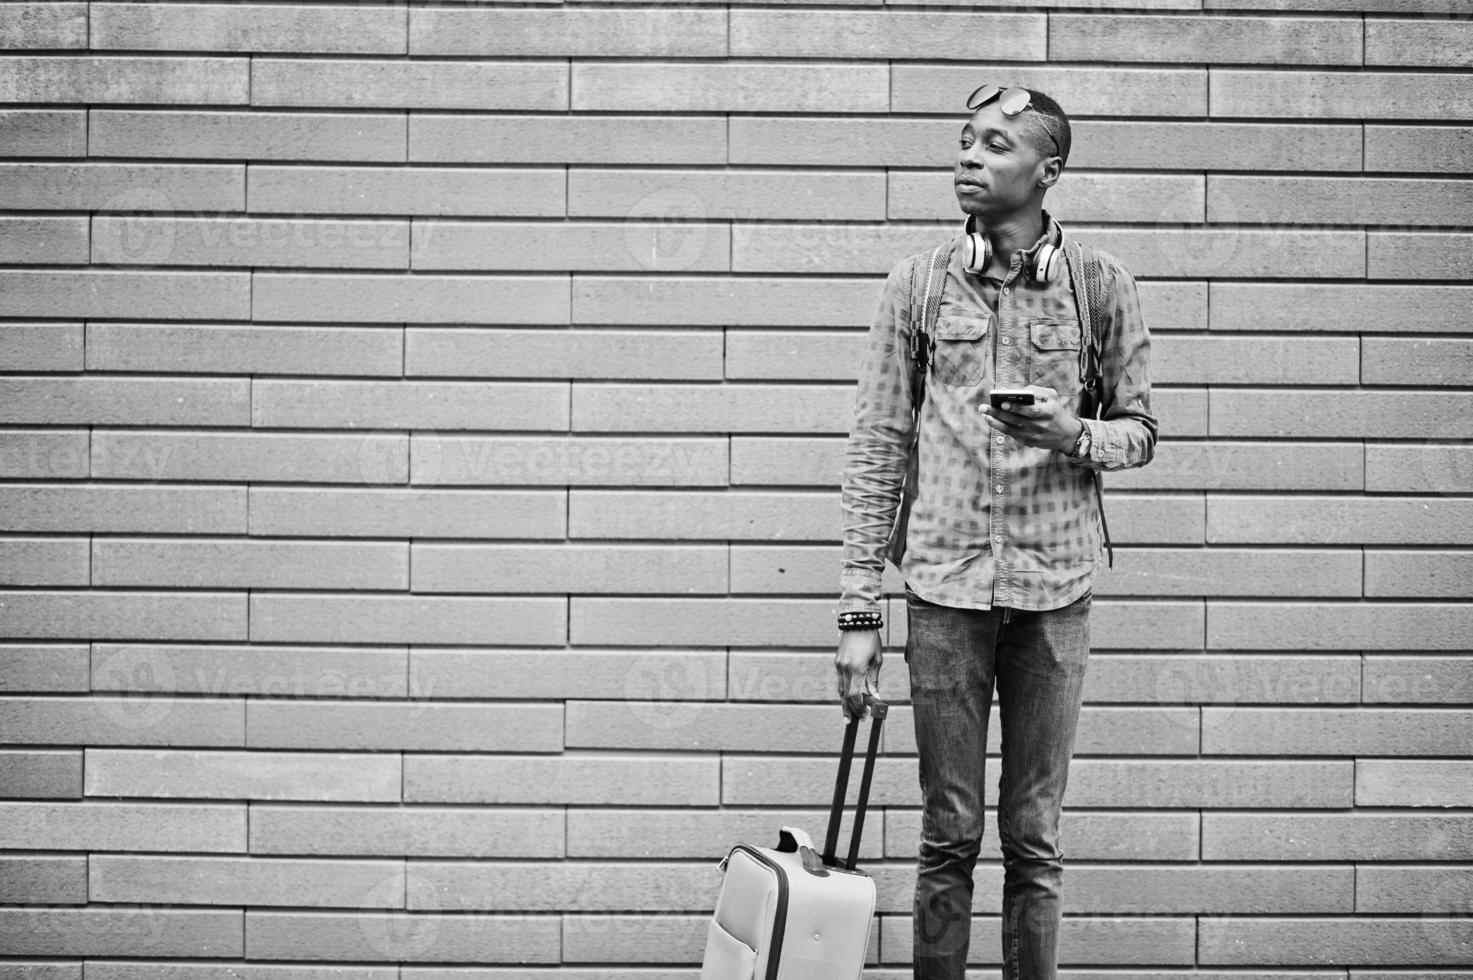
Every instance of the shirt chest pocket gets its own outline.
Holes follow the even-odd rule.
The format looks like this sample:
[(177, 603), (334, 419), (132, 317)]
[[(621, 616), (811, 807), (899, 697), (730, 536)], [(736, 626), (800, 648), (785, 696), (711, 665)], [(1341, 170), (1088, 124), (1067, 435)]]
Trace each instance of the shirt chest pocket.
[(944, 384), (956, 386), (975, 386), (981, 382), (985, 373), (988, 334), (990, 318), (971, 316), (948, 315), (938, 317), (935, 327), (934, 369), (937, 380)]
[(1068, 404), (1078, 395), (1082, 384), (1079, 372), (1080, 359), (1081, 333), (1080, 325), (1077, 319), (1035, 318), (1029, 321), (1030, 348), (1027, 375), (1030, 384), (1052, 388), (1058, 392), (1061, 400)]

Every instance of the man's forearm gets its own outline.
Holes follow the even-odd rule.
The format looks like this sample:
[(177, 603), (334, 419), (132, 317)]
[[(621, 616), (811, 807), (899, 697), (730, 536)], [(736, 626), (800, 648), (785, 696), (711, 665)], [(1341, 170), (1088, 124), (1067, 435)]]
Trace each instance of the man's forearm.
[(840, 611), (857, 610), (871, 611), (879, 609), (885, 553), (902, 495), (909, 433), (898, 429), (852, 433), (846, 451), (846, 466), (841, 497), (844, 519)]
[(1070, 461), (1087, 468), (1108, 471), (1144, 466), (1153, 459), (1157, 427), (1154, 416), (1123, 415), (1112, 419), (1079, 419), (1090, 433), (1090, 448), (1087, 456), (1082, 458), (1070, 457)]

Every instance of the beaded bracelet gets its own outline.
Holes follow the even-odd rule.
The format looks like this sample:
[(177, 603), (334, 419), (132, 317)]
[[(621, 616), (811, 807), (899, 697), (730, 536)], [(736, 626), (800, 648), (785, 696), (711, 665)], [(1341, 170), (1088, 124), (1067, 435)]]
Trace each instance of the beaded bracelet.
[(877, 611), (846, 611), (838, 614), (838, 628), (843, 631), (854, 630), (880, 629), (883, 625), (881, 613)]

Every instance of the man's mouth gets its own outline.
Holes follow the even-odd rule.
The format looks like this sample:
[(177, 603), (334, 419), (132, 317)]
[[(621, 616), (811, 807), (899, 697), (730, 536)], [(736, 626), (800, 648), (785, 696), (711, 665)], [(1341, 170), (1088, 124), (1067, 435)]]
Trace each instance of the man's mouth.
[(959, 186), (983, 187), (986, 186), (979, 181), (970, 178), (960, 177), (955, 179), (955, 184)]

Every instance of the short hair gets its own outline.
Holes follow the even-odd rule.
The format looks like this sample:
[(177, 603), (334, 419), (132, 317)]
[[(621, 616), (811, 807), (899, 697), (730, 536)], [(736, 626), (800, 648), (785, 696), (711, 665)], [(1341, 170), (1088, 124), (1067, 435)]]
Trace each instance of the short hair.
[[(1028, 88), (1031, 98), (1030, 108), (1040, 117), (1040, 122), (1058, 143), (1058, 153), (1063, 163), (1067, 164), (1071, 146), (1071, 129), (1068, 117), (1056, 101), (1045, 93)], [(1040, 138), (1037, 142), (1040, 149), (1047, 153), (1053, 146)]]

